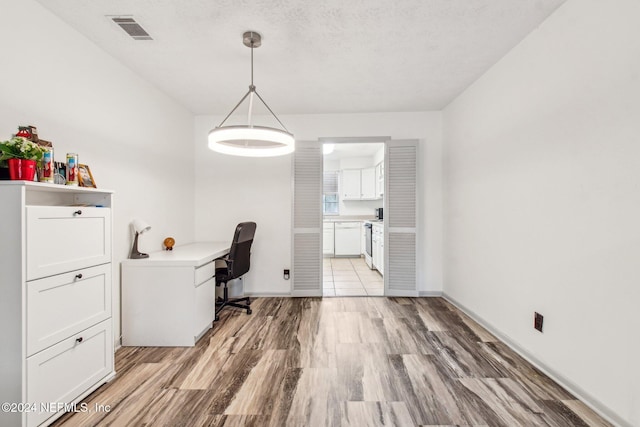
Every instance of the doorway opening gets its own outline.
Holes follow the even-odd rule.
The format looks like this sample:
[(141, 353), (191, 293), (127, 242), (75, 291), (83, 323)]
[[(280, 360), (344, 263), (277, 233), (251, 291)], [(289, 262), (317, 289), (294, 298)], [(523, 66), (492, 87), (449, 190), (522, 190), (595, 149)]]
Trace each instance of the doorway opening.
[(323, 168), (322, 203), (323, 225), (322, 243), (323, 249), (323, 296), (384, 296), (384, 215), (383, 211), (385, 185), (384, 174), (385, 144), (381, 142), (334, 143), (327, 141), (323, 143)]

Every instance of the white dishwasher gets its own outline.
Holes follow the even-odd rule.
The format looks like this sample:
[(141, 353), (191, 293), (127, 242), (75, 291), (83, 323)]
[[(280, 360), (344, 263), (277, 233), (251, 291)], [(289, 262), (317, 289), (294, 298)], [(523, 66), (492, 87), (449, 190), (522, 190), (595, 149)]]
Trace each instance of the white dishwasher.
[(335, 248), (334, 246), (335, 256), (360, 256), (361, 250), (361, 222), (335, 222)]

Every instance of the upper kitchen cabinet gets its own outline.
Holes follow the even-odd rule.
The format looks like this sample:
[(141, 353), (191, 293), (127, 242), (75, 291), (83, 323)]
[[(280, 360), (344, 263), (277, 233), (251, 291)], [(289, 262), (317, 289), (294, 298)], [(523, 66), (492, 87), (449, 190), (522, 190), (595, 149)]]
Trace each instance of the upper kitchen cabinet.
[(379, 198), (376, 193), (376, 168), (372, 167), (371, 168), (359, 169), (342, 169), (342, 192), (343, 200), (374, 200)]
[(369, 168), (363, 169), (361, 171), (361, 199), (369, 200), (370, 199), (376, 199), (376, 191), (375, 168), (373, 167)]
[(342, 195), (343, 200), (361, 200), (361, 173), (360, 169), (344, 169), (341, 174), (342, 176)]
[(384, 162), (380, 162), (375, 168), (375, 192), (376, 198), (383, 198), (384, 194)]

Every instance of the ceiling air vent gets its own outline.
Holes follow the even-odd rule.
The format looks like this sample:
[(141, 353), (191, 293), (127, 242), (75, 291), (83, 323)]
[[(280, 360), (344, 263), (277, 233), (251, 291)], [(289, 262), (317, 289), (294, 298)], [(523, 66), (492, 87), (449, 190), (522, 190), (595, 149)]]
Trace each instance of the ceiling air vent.
[(136, 40), (154, 40), (133, 18), (127, 17), (113, 17), (112, 20), (124, 30), (131, 37)]

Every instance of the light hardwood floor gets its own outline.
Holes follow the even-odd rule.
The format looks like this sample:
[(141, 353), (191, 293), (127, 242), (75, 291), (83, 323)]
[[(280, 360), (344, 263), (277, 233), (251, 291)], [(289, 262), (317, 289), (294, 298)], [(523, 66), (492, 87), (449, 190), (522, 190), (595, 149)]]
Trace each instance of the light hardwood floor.
[(253, 314), (232, 310), (221, 313), (221, 320), (192, 348), (121, 348), (116, 355), (117, 378), (85, 399), (91, 410), (95, 404), (112, 406), (110, 411), (66, 414), (54, 426), (359, 426), (433, 426), (437, 425), (482, 426), (610, 426), (604, 420), (442, 298), (404, 298), (360, 297), (353, 298), (262, 298), (252, 301)]

